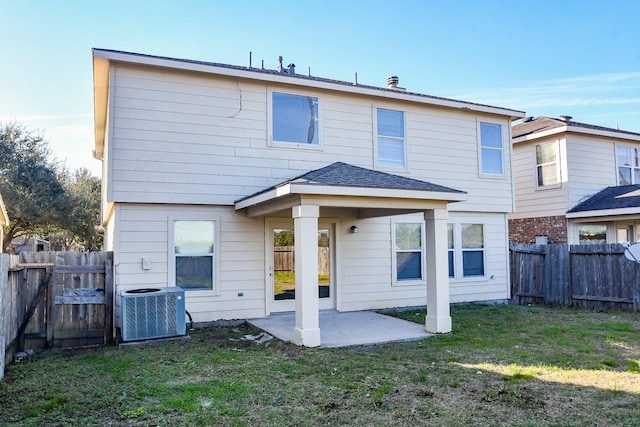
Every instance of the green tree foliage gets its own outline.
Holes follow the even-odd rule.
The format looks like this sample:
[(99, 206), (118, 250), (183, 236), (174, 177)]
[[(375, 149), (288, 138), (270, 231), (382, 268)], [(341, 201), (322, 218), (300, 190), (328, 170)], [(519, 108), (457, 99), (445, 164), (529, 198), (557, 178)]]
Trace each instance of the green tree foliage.
[[(100, 222), (95, 217), (95, 204), (99, 204), (99, 179), (91, 177), (86, 169), (82, 169), (71, 175), (52, 160), (47, 141), (41, 135), (26, 129), (24, 125), (15, 123), (0, 123), (0, 189), (10, 220), (10, 225), (5, 228), (3, 246), (7, 251), (13, 238), (23, 236), (27, 237), (32, 236), (48, 237), (52, 235), (68, 234), (73, 242), (93, 249), (99, 240), (94, 230), (91, 234), (87, 223), (92, 222), (91, 229)], [(96, 197), (96, 181), (98, 189)]]

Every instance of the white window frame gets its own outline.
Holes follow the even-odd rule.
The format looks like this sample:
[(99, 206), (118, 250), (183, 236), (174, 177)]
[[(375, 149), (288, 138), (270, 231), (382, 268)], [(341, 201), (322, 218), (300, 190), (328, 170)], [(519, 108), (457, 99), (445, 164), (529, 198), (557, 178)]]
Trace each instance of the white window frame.
[[(505, 163), (506, 151), (506, 147), (505, 143), (506, 139), (505, 132), (505, 126), (501, 123), (477, 120), (477, 133), (478, 155), (479, 176), (483, 178), (505, 178), (506, 176), (505, 172), (506, 168)], [(482, 125), (499, 126), (501, 139), (501, 148), (493, 147), (484, 147), (482, 144)], [(484, 172), (483, 155), (484, 150), (500, 152), (501, 162), (501, 173), (489, 172)]]
[[(487, 229), (487, 224), (478, 222), (466, 222), (454, 223), (449, 223), (448, 226), (451, 226), (453, 230), (453, 249), (448, 249), (449, 252), (453, 251), (453, 266), (454, 276), (449, 276), (449, 280), (453, 282), (483, 281), (487, 279), (488, 275), (487, 270), (487, 241), (486, 237)], [(464, 249), (462, 246), (462, 225), (481, 225), (483, 229), (483, 249)], [(468, 251), (483, 251), (483, 275), (464, 276), (463, 252), (467, 252)]]
[[(406, 124), (407, 120), (407, 111), (381, 107), (373, 107), (373, 114), (374, 148), (375, 163), (377, 169), (391, 170), (404, 171), (408, 170), (408, 147), (407, 128)], [(403, 137), (401, 138), (393, 136), (382, 135), (378, 133), (378, 110), (384, 110), (402, 113), (403, 117)], [(380, 137), (393, 140), (402, 141), (403, 147), (403, 166), (396, 165), (382, 164), (380, 163), (379, 148)]]
[[(621, 167), (630, 169), (631, 175), (631, 184), (640, 184), (640, 182), (635, 182), (635, 171), (638, 170), (640, 171), (640, 164), (638, 161), (640, 158), (640, 148), (627, 145), (616, 144), (615, 148), (616, 168), (616, 181), (618, 185), (630, 185), (628, 184), (622, 184), (620, 181), (620, 174), (619, 172)], [(632, 155), (632, 159), (636, 159), (637, 165), (625, 166), (619, 164), (618, 155), (618, 150), (622, 148), (631, 150)]]
[[(560, 162), (560, 158), (559, 141), (555, 141), (545, 142), (538, 144), (534, 145), (534, 160), (536, 165), (535, 172), (536, 188), (542, 190), (547, 189), (556, 188), (560, 187), (562, 182)], [(556, 182), (551, 184), (541, 185), (539, 181), (539, 176), (538, 174), (541, 167), (550, 165), (555, 163), (556, 173)], [(538, 163), (537, 148), (539, 146), (553, 145), (554, 145), (555, 157), (555, 162)]]
[(182, 215), (172, 215), (168, 217), (168, 237), (167, 241), (168, 245), (168, 272), (169, 286), (176, 286), (176, 273), (175, 262), (176, 258), (175, 249), (175, 225), (176, 221), (206, 221), (213, 222), (214, 226), (214, 244), (212, 278), (212, 289), (185, 289), (185, 293), (190, 296), (220, 296), (220, 290), (219, 280), (220, 272), (220, 218), (204, 213), (186, 213)]
[[(268, 101), (267, 115), (268, 137), (268, 145), (274, 147), (287, 149), (319, 151), (323, 149), (322, 122), (323, 124), (322, 101), (321, 96), (316, 93), (300, 91), (296, 90), (273, 88), (267, 90)], [(273, 119), (274, 110), (273, 107), (273, 94), (276, 93), (305, 97), (311, 97), (316, 98), (318, 103), (317, 120), (317, 144), (309, 144), (302, 142), (279, 141), (274, 138)]]
[[(425, 222), (420, 220), (402, 219), (391, 219), (391, 233), (392, 237), (391, 242), (392, 276), (392, 285), (395, 286), (420, 285), (426, 285), (426, 257), (425, 240), (426, 236), (425, 231)], [(421, 255), (420, 259), (421, 267), (421, 278), (419, 279), (397, 280), (397, 254), (404, 252), (418, 252), (415, 250), (400, 250), (396, 248), (396, 224), (419, 224), (421, 232)]]

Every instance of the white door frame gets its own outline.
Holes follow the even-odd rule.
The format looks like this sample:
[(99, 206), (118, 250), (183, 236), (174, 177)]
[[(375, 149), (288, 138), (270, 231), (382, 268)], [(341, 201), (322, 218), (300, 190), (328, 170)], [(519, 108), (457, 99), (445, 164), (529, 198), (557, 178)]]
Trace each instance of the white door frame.
[[(281, 312), (291, 312), (295, 311), (295, 299), (280, 301), (274, 301), (273, 240), (273, 228), (288, 228), (293, 229), (293, 218), (266, 218), (265, 225), (265, 309), (265, 315), (268, 316), (272, 313)], [(338, 221), (336, 219), (320, 218), (318, 221), (318, 229), (329, 229), (329, 287), (330, 297), (319, 299), (319, 310), (331, 310), (336, 309), (337, 280), (336, 271), (336, 241), (337, 225)]]

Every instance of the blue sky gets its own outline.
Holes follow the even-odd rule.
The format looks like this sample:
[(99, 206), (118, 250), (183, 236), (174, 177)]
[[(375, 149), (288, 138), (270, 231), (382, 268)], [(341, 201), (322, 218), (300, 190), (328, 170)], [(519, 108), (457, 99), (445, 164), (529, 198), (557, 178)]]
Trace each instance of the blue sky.
[(266, 68), (276, 68), (278, 55), (283, 55), (285, 64), (295, 62), (297, 71), (334, 79), (352, 81), (357, 71), (359, 83), (386, 86), (386, 76), (399, 75), (400, 85), (412, 91), (521, 110), (533, 116), (571, 115), (577, 121), (640, 132), (640, 2), (628, 0), (570, 0), (558, 1), (474, 0), (312, 1), (124, 0), (1, 0), (0, 122), (18, 120), (32, 129), (42, 131), (58, 159), (74, 169), (84, 165), (99, 175), (100, 163), (92, 158), (93, 140), (92, 47), (104, 48), (246, 66), (251, 51), (254, 67), (264, 60)]

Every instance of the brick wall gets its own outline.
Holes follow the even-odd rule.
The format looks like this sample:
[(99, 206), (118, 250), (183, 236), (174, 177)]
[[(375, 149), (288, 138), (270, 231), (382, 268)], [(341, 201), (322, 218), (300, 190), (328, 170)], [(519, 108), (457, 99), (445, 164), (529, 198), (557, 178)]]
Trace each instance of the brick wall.
[(520, 219), (515, 219), (509, 220), (509, 240), (517, 243), (528, 244), (535, 244), (536, 236), (548, 236), (548, 244), (563, 243), (567, 243), (567, 221), (565, 216), (550, 216), (546, 217), (539, 217)]

